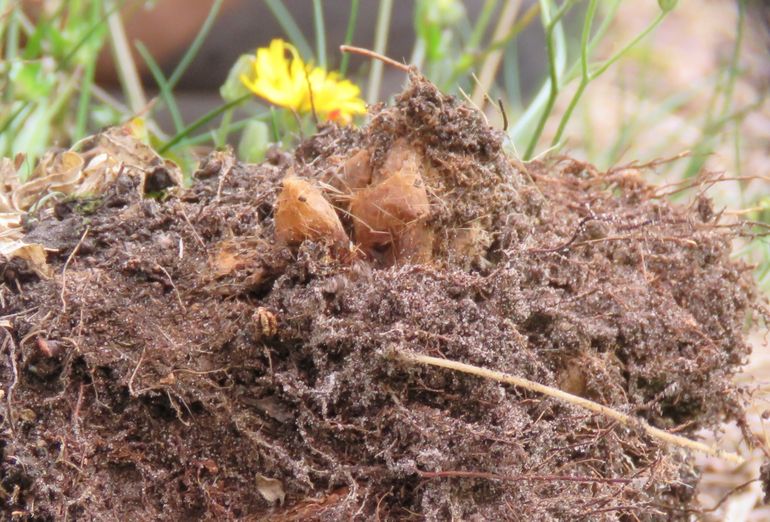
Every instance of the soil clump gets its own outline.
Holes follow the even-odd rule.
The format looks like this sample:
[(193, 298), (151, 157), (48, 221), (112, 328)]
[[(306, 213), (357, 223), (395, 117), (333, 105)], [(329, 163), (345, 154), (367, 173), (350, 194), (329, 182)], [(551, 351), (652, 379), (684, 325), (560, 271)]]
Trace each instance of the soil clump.
[(742, 395), (730, 379), (750, 354), (742, 329), (755, 297), (749, 267), (730, 258), (732, 234), (713, 213), (668, 203), (631, 167), (602, 172), (565, 156), (520, 165), (503, 152), (503, 134), (489, 127), (482, 116), (414, 74), (394, 105), (373, 107), (369, 124), (361, 129), (324, 126), (291, 155), (275, 151), (262, 165), (237, 164), (227, 152), (214, 152), (201, 167), (190, 189), (172, 188), (159, 198), (147, 198), (137, 177), (122, 176), (89, 205), (67, 200), (28, 218), (27, 235), (52, 248), (47, 258), (55, 276), (44, 280), (15, 259), (2, 260), (2, 415), (0, 487), (4, 516), (30, 519), (225, 520), (457, 519), (462, 520), (686, 520), (698, 474), (690, 454), (582, 409), (523, 390), (440, 369), (404, 365), (394, 354), (403, 351), (439, 356), (510, 373), (577, 394), (686, 436), (742, 415)]

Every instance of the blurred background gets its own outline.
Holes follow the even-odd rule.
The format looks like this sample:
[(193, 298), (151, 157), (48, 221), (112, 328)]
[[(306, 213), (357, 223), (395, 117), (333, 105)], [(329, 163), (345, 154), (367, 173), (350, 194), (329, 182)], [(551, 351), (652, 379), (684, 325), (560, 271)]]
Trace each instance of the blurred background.
[[(249, 0), (224, 0), (220, 13), (200, 51), (178, 84), (177, 96), (183, 113), (192, 118), (204, 114), (221, 103), (219, 88), (226, 79), (229, 69), (242, 53), (267, 45), (272, 38), (289, 38), (269, 2)], [(123, 18), (129, 41), (142, 41), (169, 76), (182, 58), (210, 11), (214, 0), (160, 0), (153, 3), (129, 5), (124, 10)], [(415, 15), (416, 2), (409, 0), (395, 1), (390, 13), (384, 54), (400, 62), (411, 63), (417, 38)], [(532, 24), (523, 30), (516, 49), (520, 68), (525, 72), (520, 77), (523, 91), (531, 93), (546, 71), (542, 26)], [(338, 48), (345, 40), (352, 5), (348, 0), (328, 1), (322, 2), (326, 36), (326, 51), (331, 69), (338, 69), (342, 58)], [(381, 4), (378, 0), (361, 0), (351, 40), (353, 45), (374, 49), (375, 31)], [(281, 4), (291, 15), (299, 31), (310, 41), (315, 36), (313, 4), (308, 0), (284, 0)], [(435, 2), (458, 10), (457, 26), (464, 25), (467, 33), (489, 2), (481, 0), (467, 0), (460, 2)], [(119, 90), (118, 77), (113, 56), (106, 48), (99, 58), (98, 81)], [(404, 81), (404, 74), (394, 69), (385, 68), (379, 92), (383, 100), (400, 91)], [(353, 55), (350, 66), (362, 87), (366, 91), (366, 74), (371, 66), (371, 61)], [(151, 92), (156, 87), (145, 63), (134, 48), (134, 57), (139, 65), (143, 82)], [(499, 15), (505, 2), (495, 2), (489, 15), (493, 21)], [(530, 8), (534, 2), (521, 2), (521, 8)]]
[[(400, 62), (414, 63), (446, 92), (467, 92), (477, 106), (484, 108), (493, 124), (502, 125), (500, 109), (484, 100), (501, 100), (514, 127), (511, 137), (522, 156), (529, 159), (536, 151), (526, 149), (543, 104), (532, 103), (548, 79), (549, 61), (543, 13), (551, 6), (552, 15), (567, 6), (554, 34), (555, 58), (564, 62), (560, 89), (538, 141), (537, 153), (557, 144), (606, 168), (623, 160), (648, 160), (695, 149), (699, 156), (685, 171), (692, 176), (716, 149), (715, 140), (730, 128), (749, 141), (742, 146), (731, 144), (715, 165), (740, 172), (757, 166), (759, 152), (767, 153), (768, 124), (765, 98), (770, 80), (769, 3), (757, 0), (599, 1), (588, 34), (597, 37), (589, 60), (598, 63), (613, 56), (653, 24), (666, 3), (676, 6), (601, 76), (591, 80), (560, 132), (558, 126), (580, 82), (576, 74), (569, 78), (568, 69), (579, 65), (580, 47), (588, 1), (402, 0), (325, 0), (223, 0), (89, 1), (23, 0), (27, 20), (67, 18), (66, 10), (81, 9), (82, 24), (104, 22), (107, 13), (118, 12), (101, 36), (93, 82), (127, 106), (128, 112), (137, 112), (160, 93), (148, 61), (148, 54), (168, 80), (193, 46), (199, 44), (173, 85), (174, 101), (184, 122), (193, 121), (223, 104), (219, 91), (236, 59), (281, 36), (296, 45), (306, 60), (318, 63), (322, 53), (325, 67), (338, 70), (342, 59), (338, 47), (343, 42), (378, 50)], [(369, 74), (373, 63), (353, 55), (346, 73), (360, 85), (369, 102), (387, 99), (401, 88), (404, 74), (386, 66), (381, 77)], [(150, 113), (160, 132), (173, 133), (172, 113), (161, 100)], [(97, 106), (93, 119), (80, 126), (93, 130), (126, 116)], [(138, 100), (126, 100), (126, 70), (138, 73), (144, 90)], [(125, 31), (124, 49), (116, 49), (116, 30)], [(87, 4), (98, 5), (99, 16), (88, 15)], [(7, 19), (14, 2), (2, 0)], [(753, 151), (741, 158), (732, 157), (743, 148)], [(384, 38), (377, 46), (378, 24)], [(319, 15), (324, 39), (319, 39)], [(377, 78), (376, 89), (366, 84)], [(147, 49), (144, 56), (137, 50), (140, 45)]]

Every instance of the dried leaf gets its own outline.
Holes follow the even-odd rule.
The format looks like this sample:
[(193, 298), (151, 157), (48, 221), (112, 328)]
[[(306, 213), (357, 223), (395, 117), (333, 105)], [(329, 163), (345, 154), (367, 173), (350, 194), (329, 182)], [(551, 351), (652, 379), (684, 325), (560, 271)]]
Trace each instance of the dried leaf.
[(0, 255), (10, 258), (20, 258), (27, 262), (29, 268), (35, 272), (40, 277), (46, 279), (50, 278), (52, 274), (51, 268), (46, 264), (46, 252), (42, 245), (34, 243), (32, 244), (27, 244), (20, 241), (8, 241), (0, 240)]
[(121, 172), (140, 179), (139, 188), (142, 193), (148, 176), (157, 176), (160, 171), (174, 184), (182, 185), (182, 174), (178, 167), (172, 163), (163, 159), (149, 146), (140, 139), (141, 127), (134, 121), (120, 127), (113, 127), (83, 142), (85, 151), (49, 152), (40, 159), (28, 182), (21, 183), (19, 177), (23, 156), (19, 156), (14, 160), (7, 158), (0, 159), (0, 253), (7, 258), (18, 257), (24, 259), (40, 277), (49, 278), (52, 272), (46, 263), (45, 249), (42, 245), (23, 243), (24, 232), (21, 227), (22, 218), (34, 205), (39, 204), (52, 194), (75, 195), (79, 196), (103, 193), (116, 179)]

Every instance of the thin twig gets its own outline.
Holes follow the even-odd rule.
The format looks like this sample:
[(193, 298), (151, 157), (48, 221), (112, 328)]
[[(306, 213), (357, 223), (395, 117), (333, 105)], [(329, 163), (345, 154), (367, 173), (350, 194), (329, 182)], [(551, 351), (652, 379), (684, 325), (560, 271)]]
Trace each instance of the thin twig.
[(381, 54), (368, 49), (354, 46), (342, 45), (339, 48), (341, 52), (346, 52), (361, 55), (371, 59), (375, 59), (406, 72), (409, 72), (409, 66), (399, 62)]
[(401, 351), (396, 351), (397, 357), (406, 362), (439, 367), (465, 373), (527, 389), (568, 403), (588, 410), (614, 420), (625, 426), (641, 428), (646, 434), (663, 442), (722, 459), (737, 464), (741, 464), (745, 461), (740, 455), (713, 447), (706, 444), (675, 435), (650, 425), (642, 419), (632, 417), (611, 408), (570, 393), (523, 378), (500, 372), (455, 361)]
[(128, 383), (128, 387), (131, 397), (136, 397), (139, 395), (134, 390), (133, 386), (133, 382), (143, 361), (146, 349), (146, 345), (143, 349), (139, 359), (132, 373)]
[(158, 264), (157, 266), (162, 270), (168, 279), (171, 286), (175, 293), (176, 298), (180, 307), (182, 311), (186, 312), (186, 307), (183, 302), (180, 294), (171, 276), (167, 270), (162, 266)]
[(498, 98), (497, 100), (503, 121), (503, 132), (507, 131), (508, 127), (508, 118), (501, 98)]
[(680, 159), (691, 156), (691, 151), (685, 150), (672, 156), (657, 159), (644, 163), (639, 163), (635, 160), (631, 162), (608, 169), (607, 175), (611, 175), (619, 171), (634, 169), (632, 170), (641, 170), (654, 169), (662, 165), (672, 163)]
[(565, 242), (555, 247), (545, 248), (528, 249), (526, 253), (549, 253), (560, 252), (567, 249), (575, 243), (580, 235), (584, 232), (586, 224), (593, 221), (606, 222), (611, 222), (614, 218), (610, 216), (599, 216), (591, 215), (583, 218), (579, 222), (573, 235)]
[[(733, 495), (742, 489), (751, 484), (758, 481), (763, 480), (760, 478), (756, 478), (747, 481), (734, 487), (729, 491), (711, 508), (700, 511), (700, 512), (705, 513), (711, 513), (716, 511)], [(699, 511), (695, 511), (696, 513)]]
[(85, 384), (84, 382), (81, 382), (79, 388), (78, 396), (75, 407), (73, 411), (72, 418), (72, 426), (74, 434), (79, 438), (79, 416), (84, 394)]
[(62, 304), (62, 313), (66, 313), (67, 307), (65, 296), (66, 288), (66, 272), (69, 265), (72, 260), (79, 250), (90, 229), (90, 226), (87, 226), (83, 234), (73, 250), (68, 257), (64, 265), (62, 272), (62, 287), (60, 297)]
[(205, 252), (207, 250), (205, 242), (204, 242), (194, 226), (185, 212), (184, 209), (180, 209), (183, 217), (187, 223), (190, 227), (194, 237), (204, 251)]

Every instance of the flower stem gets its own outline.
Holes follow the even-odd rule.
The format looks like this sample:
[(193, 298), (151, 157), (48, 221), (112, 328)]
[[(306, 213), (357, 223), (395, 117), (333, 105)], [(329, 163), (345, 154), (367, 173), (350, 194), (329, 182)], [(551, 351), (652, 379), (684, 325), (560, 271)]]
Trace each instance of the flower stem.
[(211, 111), (189, 125), (179, 132), (167, 142), (159, 148), (158, 153), (163, 154), (183, 140), (191, 133), (197, 130), (219, 115), (247, 100), (253, 96), (249, 93), (217, 108)]
[(580, 98), (591, 79), (588, 69), (588, 45), (590, 38), (591, 29), (596, 12), (598, 0), (590, 0), (586, 13), (581, 38), (581, 81), (567, 109), (562, 117), (557, 131), (550, 145), (554, 146), (559, 142), (566, 126)]

